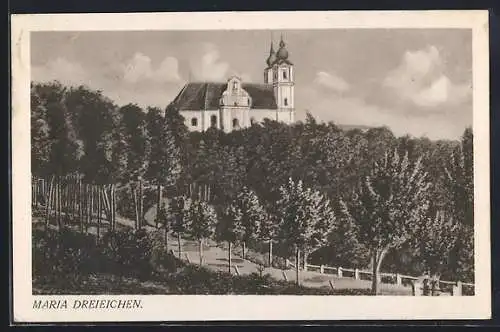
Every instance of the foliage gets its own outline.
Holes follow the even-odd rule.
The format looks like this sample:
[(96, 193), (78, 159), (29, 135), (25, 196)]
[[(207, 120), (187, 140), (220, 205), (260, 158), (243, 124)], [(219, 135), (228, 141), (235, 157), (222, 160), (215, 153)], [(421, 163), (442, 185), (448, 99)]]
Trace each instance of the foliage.
[[(441, 261), (443, 273), (452, 279), (473, 280), (474, 269), (473, 194), (473, 134), (470, 127), (465, 130), (460, 140), (433, 140), (408, 136), (395, 137), (388, 127), (344, 130), (333, 123), (320, 123), (309, 113), (305, 121), (290, 125), (268, 120), (228, 134), (213, 128), (202, 133), (189, 133), (183, 118), (172, 103), (163, 112), (156, 108), (144, 108), (131, 104), (119, 107), (100, 92), (82, 86), (70, 88), (54, 82), (31, 85), (31, 108), (32, 174), (49, 180), (54, 175), (83, 175), (83, 183), (116, 184), (116, 207), (119, 215), (133, 219), (135, 215), (133, 193), (138, 178), (142, 176), (147, 209), (156, 203), (156, 195), (148, 186), (162, 184), (172, 201), (183, 198), (184, 204), (169, 206), (165, 212), (175, 234), (191, 234), (192, 216), (203, 215), (191, 208), (191, 200), (200, 198), (185, 189), (190, 186), (210, 186), (211, 195), (201, 210), (215, 210), (221, 217), (231, 201), (242, 211), (241, 222), (236, 222), (230, 237), (247, 241), (254, 249), (261, 248), (260, 243), (275, 238), (273, 253), (287, 257), (296, 243), (307, 251), (313, 264), (322, 262), (362, 268), (370, 265), (369, 257), (379, 250), (379, 264), (383, 252), (389, 255), (390, 264), (405, 262), (405, 266), (433, 265), (429, 261)], [(419, 225), (428, 223), (443, 233), (443, 238), (457, 237), (451, 249), (428, 234), (424, 237), (418, 236)], [(423, 264), (419, 257), (424, 251), (436, 257)], [(301, 195), (294, 186), (300, 181), (302, 188)], [(209, 226), (203, 236), (213, 236)], [(434, 220), (437, 212), (447, 217)], [(327, 208), (320, 207), (328, 201), (334, 203)], [(457, 227), (447, 227), (450, 218)]]
[(247, 244), (253, 242), (257, 239), (262, 221), (265, 216), (264, 210), (255, 192), (245, 186), (237, 195), (235, 203), (235, 207), (240, 211), (241, 215), (240, 219), (241, 219), (240, 223), (236, 224), (237, 239)]
[(418, 234), (415, 238), (419, 241), (414, 240), (417, 247), (417, 254), (420, 261), (425, 267), (431, 275), (435, 275), (440, 276), (446, 269), (449, 266), (451, 253), (457, 243), (459, 235), (459, 223), (448, 217), (444, 213), (438, 211), (434, 217), (430, 217), (424, 218), (418, 226)]
[(333, 229), (335, 220), (334, 214), (330, 204), (329, 200), (320, 193), (309, 188), (304, 188), (302, 181), (294, 181), (290, 178), (287, 184), (280, 188), (281, 198), (277, 203), (280, 213), (280, 233), (279, 238), (286, 243), (292, 248), (296, 247), (306, 252), (310, 252), (326, 244), (328, 236)]
[(191, 204), (188, 211), (187, 216), (187, 227), (188, 233), (192, 238), (200, 241), (204, 239), (210, 238), (215, 232), (215, 226), (217, 222), (217, 216), (215, 210), (209, 205), (205, 201), (194, 200)]
[(217, 232), (217, 239), (221, 241), (225, 241), (229, 242), (234, 243), (241, 238), (242, 231), (241, 230), (242, 226), (241, 223), (242, 217), (242, 213), (240, 209), (233, 204), (229, 204), (226, 208), (225, 207), (219, 216), (219, 221), (216, 228)]
[[(354, 221), (359, 227), (358, 235), (360, 240), (366, 245), (372, 258), (373, 273), (378, 276), (379, 270), (385, 256), (390, 249), (399, 248), (405, 243), (415, 238), (417, 228), (415, 225), (420, 223), (427, 215), (430, 203), (429, 198), (430, 183), (427, 179), (427, 173), (422, 169), (421, 159), (418, 159), (412, 166), (406, 153), (402, 159), (395, 149), (392, 155), (386, 152), (383, 159), (375, 163), (369, 175), (361, 183), (358, 191), (349, 203), (341, 202), (342, 211), (347, 218)], [(373, 291), (377, 292), (378, 279), (373, 278)]]
[(191, 199), (187, 198), (183, 196), (178, 196), (173, 198), (171, 203), (169, 206), (169, 213), (171, 217), (171, 228), (174, 234), (183, 234), (189, 230), (188, 226), (189, 218), (189, 212), (191, 208), (192, 203)]

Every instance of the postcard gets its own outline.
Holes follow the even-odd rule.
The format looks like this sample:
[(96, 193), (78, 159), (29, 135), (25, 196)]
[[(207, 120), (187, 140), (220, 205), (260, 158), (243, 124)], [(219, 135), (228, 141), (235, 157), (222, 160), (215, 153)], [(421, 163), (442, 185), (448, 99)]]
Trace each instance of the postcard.
[(171, 321), (285, 320), (486, 319), (491, 317), (490, 235), (488, 11), (299, 11), (295, 12), (229, 12), (12, 15), (11, 41), (12, 85), (12, 275), (13, 323)]

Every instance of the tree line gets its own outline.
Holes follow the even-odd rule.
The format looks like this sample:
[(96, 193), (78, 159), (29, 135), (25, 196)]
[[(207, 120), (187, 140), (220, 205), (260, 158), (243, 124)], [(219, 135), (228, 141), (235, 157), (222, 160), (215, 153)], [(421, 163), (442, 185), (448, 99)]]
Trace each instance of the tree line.
[[(472, 130), (467, 127), (460, 140), (433, 140), (407, 136), (395, 137), (388, 127), (344, 130), (333, 123), (318, 123), (309, 113), (305, 121), (290, 125), (269, 121), (227, 134), (213, 128), (203, 132), (189, 132), (174, 104), (163, 110), (156, 108), (143, 109), (133, 104), (119, 107), (100, 92), (81, 87), (65, 87), (55, 82), (44, 84), (32, 83), (31, 91), (32, 174), (42, 178), (77, 177), (84, 184), (111, 186), (117, 196), (114, 200), (118, 214), (133, 218), (139, 226), (144, 224), (145, 207), (156, 206), (157, 225), (178, 236), (188, 235), (200, 241), (215, 237), (232, 245), (255, 247), (262, 241), (268, 244), (269, 264), (272, 264), (273, 246), (277, 255), (291, 255), (295, 257), (298, 275), (299, 260), (350, 266), (370, 266), (377, 277), (382, 266), (415, 273), (427, 271), (434, 275), (467, 281), (473, 281), (473, 171)], [(374, 276), (372, 289), (377, 292), (378, 278)], [(205, 188), (195, 194), (196, 188)]]

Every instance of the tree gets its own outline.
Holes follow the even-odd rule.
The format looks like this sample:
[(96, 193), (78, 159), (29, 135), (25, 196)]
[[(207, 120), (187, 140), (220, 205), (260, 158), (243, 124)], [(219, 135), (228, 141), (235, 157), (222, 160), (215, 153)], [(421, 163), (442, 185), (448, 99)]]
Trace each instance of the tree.
[(241, 239), (243, 250), (242, 255), (244, 260), (246, 257), (246, 245), (256, 240), (259, 233), (260, 224), (265, 215), (264, 210), (255, 192), (251, 190), (247, 187), (243, 187), (241, 191), (237, 194), (236, 201), (236, 205), (240, 210), (242, 215), (241, 218), (242, 232)]
[(217, 222), (217, 216), (214, 208), (203, 201), (198, 200), (194, 200), (191, 205), (188, 211), (189, 229), (189, 233), (192, 237), (198, 241), (199, 245), (200, 267), (203, 263), (203, 241), (210, 237), (214, 234), (215, 226)]
[(143, 180), (147, 170), (150, 157), (150, 143), (145, 114), (141, 108), (134, 104), (129, 104), (120, 108), (120, 112), (122, 116), (124, 127), (124, 132), (128, 149), (127, 153), (128, 167), (129, 174), (128, 175), (130, 181), (137, 183), (138, 188), (131, 188), (136, 213), (136, 228), (141, 228), (144, 220), (143, 201)]
[(438, 280), (443, 272), (447, 270), (450, 263), (450, 257), (452, 252), (455, 247), (460, 234), (459, 224), (449, 217), (446, 216), (443, 211), (438, 211), (434, 217), (423, 218), (418, 226), (418, 232), (413, 240), (416, 246), (418, 256), (423, 265), (434, 281)]
[(52, 142), (49, 135), (50, 133), (50, 128), (47, 119), (47, 110), (44, 104), (44, 100), (38, 93), (39, 86), (31, 84), (31, 154), (32, 172), (38, 176), (44, 176), (47, 171), (47, 167), (50, 161), (50, 154)]
[(217, 229), (218, 234), (218, 238), (228, 243), (228, 270), (231, 274), (232, 256), (232, 244), (236, 242), (239, 237), (239, 233), (238, 229), (241, 228), (242, 213), (240, 209), (234, 204), (230, 204), (223, 209), (220, 215), (219, 222)]
[[(163, 192), (163, 186), (172, 187), (176, 185), (180, 177), (181, 171), (181, 157), (178, 142), (174, 139), (172, 126), (166, 121), (171, 118), (164, 119), (161, 115), (159, 109), (149, 108), (147, 115), (147, 125), (149, 136), (149, 145), (151, 150), (149, 163), (147, 172), (147, 176), (153, 183), (157, 185), (157, 200), (156, 204), (158, 217), (163, 200), (162, 196)], [(157, 228), (160, 220), (156, 217), (156, 226)], [(168, 228), (165, 223), (163, 228)]]
[(429, 189), (431, 185), (427, 178), (427, 174), (423, 171), (420, 158), (413, 165), (409, 162), (407, 153), (402, 159), (395, 149), (392, 154), (386, 152), (380, 162), (375, 162), (369, 176), (361, 181), (359, 188), (348, 203), (341, 201), (342, 213), (357, 224), (359, 228), (359, 238), (367, 247), (370, 252), (373, 273), (372, 282), (372, 292), (377, 295), (381, 265), (385, 256), (390, 249), (399, 247), (412, 238), (416, 230), (416, 224), (420, 223), (422, 219), (426, 217), (429, 207)]
[(178, 196), (173, 198), (171, 203), (169, 206), (169, 213), (171, 217), (171, 221), (172, 223), (171, 228), (173, 232), (177, 237), (178, 243), (178, 256), (180, 260), (181, 258), (182, 251), (181, 244), (181, 236), (184, 234), (189, 232), (189, 212), (191, 209), (192, 202), (189, 198), (182, 196)]
[(450, 198), (450, 206), (449, 210), (453, 215), (454, 219), (458, 220), (463, 223), (469, 225), (473, 225), (473, 208), (474, 186), (473, 161), (473, 136), (471, 128), (467, 128), (464, 132), (462, 136), (461, 144), (454, 149), (449, 159), (449, 163), (444, 168), (447, 187)]
[(281, 199), (277, 202), (277, 206), (280, 212), (280, 239), (291, 248), (295, 250), (296, 276), (297, 285), (301, 283), (299, 274), (300, 264), (300, 255), (302, 251), (305, 257), (304, 262), (307, 263), (307, 255), (314, 250), (326, 244), (328, 237), (334, 226), (335, 219), (333, 211), (327, 198), (319, 192), (308, 188), (304, 188), (301, 180), (295, 181), (290, 178), (286, 184), (280, 187)]
[(279, 224), (280, 224), (279, 219), (278, 212), (271, 208), (266, 211), (264, 216), (260, 222), (259, 234), (258, 235), (260, 239), (269, 242), (268, 257), (268, 263), (271, 268), (273, 264), (273, 242), (278, 234)]

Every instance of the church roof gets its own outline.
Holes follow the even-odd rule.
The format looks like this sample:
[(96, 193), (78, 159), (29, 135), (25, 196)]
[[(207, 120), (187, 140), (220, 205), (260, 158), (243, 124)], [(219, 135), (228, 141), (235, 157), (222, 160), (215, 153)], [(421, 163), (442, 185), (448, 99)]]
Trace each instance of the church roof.
[[(223, 93), (227, 88), (227, 83), (209, 82), (198, 82), (196, 83), (187, 83), (172, 103), (180, 110), (214, 110), (219, 109), (219, 100)], [(243, 83), (242, 87), (250, 96), (252, 100), (251, 109), (277, 109), (277, 106), (272, 85), (248, 83)]]

